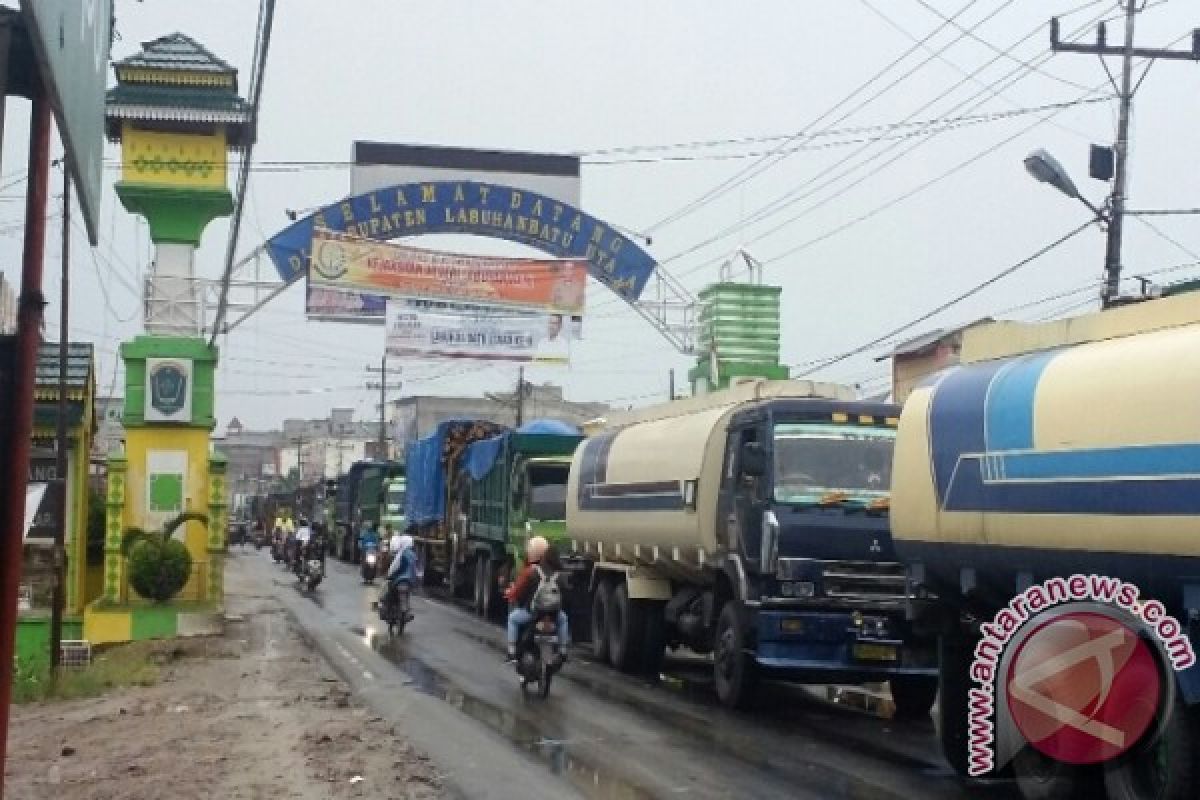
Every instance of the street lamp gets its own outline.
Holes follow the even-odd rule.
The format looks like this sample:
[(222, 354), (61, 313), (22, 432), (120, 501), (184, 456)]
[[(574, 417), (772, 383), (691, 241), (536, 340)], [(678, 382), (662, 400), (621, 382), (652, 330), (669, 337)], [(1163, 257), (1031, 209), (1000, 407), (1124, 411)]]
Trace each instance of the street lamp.
[(1035, 180), (1051, 185), (1065, 195), (1080, 201), (1090, 209), (1101, 222), (1109, 223), (1109, 216), (1106, 211), (1096, 206), (1081, 194), (1064, 167), (1050, 153), (1043, 149), (1038, 149), (1026, 157), (1023, 162), (1026, 170)]
[(1044, 149), (1037, 149), (1024, 159), (1024, 166), (1031, 176), (1040, 182), (1047, 183), (1069, 197), (1079, 200), (1094, 214), (1096, 219), (1106, 228), (1107, 242), (1104, 266), (1104, 284), (1101, 293), (1102, 308), (1106, 309), (1121, 303), (1119, 287), (1121, 267), (1121, 233), (1123, 213), (1123, 199), (1122, 190), (1115, 190), (1104, 207), (1098, 207), (1081, 194), (1063, 166)]

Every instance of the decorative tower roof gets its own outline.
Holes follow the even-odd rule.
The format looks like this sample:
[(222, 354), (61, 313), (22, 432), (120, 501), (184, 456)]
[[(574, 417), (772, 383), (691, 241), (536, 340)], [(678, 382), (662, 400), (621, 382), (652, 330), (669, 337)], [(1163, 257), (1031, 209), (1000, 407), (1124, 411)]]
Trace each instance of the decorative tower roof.
[(114, 64), (118, 85), (107, 92), (106, 133), (111, 142), (121, 140), (123, 122), (130, 121), (162, 131), (197, 132), (223, 126), (229, 147), (243, 147), (252, 137), (249, 108), (237, 92), (237, 70), (191, 38), (178, 32), (143, 43), (141, 51)]

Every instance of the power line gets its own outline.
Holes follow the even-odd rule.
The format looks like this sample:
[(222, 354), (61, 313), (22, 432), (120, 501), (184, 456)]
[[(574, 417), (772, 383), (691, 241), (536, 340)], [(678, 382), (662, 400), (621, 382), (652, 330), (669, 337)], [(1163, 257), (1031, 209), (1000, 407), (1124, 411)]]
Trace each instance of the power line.
[[(908, 139), (925, 136), (991, 122), (1002, 121), (1058, 108), (1105, 101), (1109, 98), (1095, 98), (978, 114), (891, 123), (843, 130), (863, 132), (879, 132), (875, 135), (837, 140), (815, 144), (801, 144), (780, 150), (709, 154), (696, 154), (588, 161), (583, 163), (595, 166), (735, 160), (777, 153), (812, 152), (857, 144)], [(913, 131), (896, 133), (907, 128), (919, 128)], [(819, 138), (813, 135), (809, 140)]]
[[(894, 144), (799, 195), (794, 195), (871, 147), (866, 145), (820, 172), (809, 181), (761, 207), (752, 219), (725, 229), (693, 246), (660, 260), (660, 264), (668, 263), (695, 252), (770, 216), (791, 205), (813, 195), (886, 155), (898, 146)], [(913, 196), (990, 154), (998, 147), (1037, 127), (1063, 110), (1057, 109), (996, 145), (992, 145), (937, 177), (854, 219), (765, 262), (774, 262), (814, 245), (856, 225)], [(916, 142), (886, 162), (874, 168), (845, 187), (743, 244), (751, 244), (772, 235), (844, 194), (928, 142), (931, 137)], [(1010, 88), (1029, 74), (1020, 67), (1010, 71), (982, 90), (955, 105), (952, 110), (960, 109), (976, 100), (990, 90), (995, 94)], [(966, 84), (963, 79), (909, 115), (909, 119)], [(724, 255), (698, 263), (677, 276), (692, 274), (721, 261)], [(1012, 51), (1041, 31), (1039, 24), (1006, 49)], [(1080, 35), (1094, 22), (1094, 18), (1082, 24), (1073, 35)], [(995, 56), (971, 75), (980, 73), (999, 59)], [(594, 309), (614, 304), (610, 301), (593, 304)], [(981, 106), (988, 98), (969, 107), (971, 111)], [(1070, 14), (1097, 3), (1093, 2), (1075, 9)], [(1043, 62), (1049, 60), (1050, 54), (1042, 57)], [(993, 88), (1005, 83), (998, 91)], [(1098, 91), (1102, 84), (1091, 91)]]
[(988, 287), (1009, 276), (1063, 244), (1092, 225), (1095, 220), (1088, 220), (1052, 242), (1040, 248), (1032, 254), (1009, 266), (983, 281), (916, 318), (891, 330), (884, 334), (808, 369), (795, 376), (801, 378), (877, 346), (884, 341), (916, 326), (971, 297)]
[[(900, 144), (893, 144), (813, 187), (817, 181), (869, 149), (871, 145), (866, 145), (821, 171), (811, 179), (762, 206), (752, 214), (750, 219), (738, 224), (729, 226), (699, 243), (668, 257), (659, 263), (666, 263), (692, 253), (766, 219), (832, 185), (895, 150)], [(870, 171), (836, 193), (743, 244), (757, 242), (792, 224), (815, 209), (823, 206), (932, 140), (932, 136), (916, 142), (893, 158)], [(956, 105), (952, 110), (956, 111), (974, 102), (967, 111), (977, 109), (991, 98), (983, 96), (991, 91), (993, 97), (1031, 74), (1018, 67)], [(910, 114), (909, 119), (952, 94), (966, 82), (964, 78)], [(1006, 49), (1014, 50), (1041, 31), (1040, 24)], [(973, 72), (968, 77), (977, 75), (998, 61), (1000, 57), (995, 57)], [(1045, 120), (1040, 120), (1024, 130), (1030, 130)], [(993, 146), (981, 153), (980, 157), (993, 151)], [(1080, 33), (1088, 27), (1089, 22), (1080, 27)], [(701, 267), (683, 272), (687, 275)], [(999, 91), (995, 87), (1006, 82)], [(1088, 91), (1091, 95), (1101, 87)], [(1009, 137), (1003, 144), (1016, 137)], [(1051, 58), (1048, 53), (1043, 60)]]
[[(768, 164), (774, 154), (764, 156), (757, 161), (646, 228), (648, 233), (666, 226), (700, 209), (717, 197), (731, 190), (776, 165), (784, 159), (777, 159), (774, 163)], [(873, 75), (782, 144), (781, 148), (801, 137), (811, 133), (810, 129), (821, 122), (857, 96), (918, 50), (921, 45), (914, 45)], [(933, 58), (929, 58), (834, 121), (832, 125), (838, 124), (894, 87), (930, 62)], [(943, 22), (922, 40), (922, 44), (931, 39), (948, 26)], [(959, 17), (979, 1), (972, 0), (955, 13), (954, 18)], [(1013, 0), (1007, 0), (1002, 7), (1009, 6)]]
[[(964, 32), (968, 37), (1003, 57), (1015, 62), (1029, 70), (1062, 84), (1078, 90), (1087, 90), (1086, 86), (1059, 76), (1041, 69), (1040, 65), (1034, 65), (1020, 59), (1008, 52), (1003, 52), (989, 41), (977, 35), (972, 31), (964, 30), (957, 22), (946, 17), (946, 15), (925, 0), (914, 0), (922, 7), (937, 17), (949, 23), (959, 30)], [(860, 0), (878, 15), (893, 24), (870, 4), (869, 0)]]

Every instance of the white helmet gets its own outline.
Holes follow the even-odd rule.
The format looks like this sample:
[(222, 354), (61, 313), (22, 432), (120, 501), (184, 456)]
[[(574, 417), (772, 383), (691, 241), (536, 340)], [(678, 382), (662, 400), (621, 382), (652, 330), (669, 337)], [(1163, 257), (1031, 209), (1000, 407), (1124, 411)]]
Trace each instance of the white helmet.
[(548, 540), (541, 536), (534, 536), (528, 540), (526, 547), (526, 557), (528, 562), (539, 562), (545, 554), (549, 546)]

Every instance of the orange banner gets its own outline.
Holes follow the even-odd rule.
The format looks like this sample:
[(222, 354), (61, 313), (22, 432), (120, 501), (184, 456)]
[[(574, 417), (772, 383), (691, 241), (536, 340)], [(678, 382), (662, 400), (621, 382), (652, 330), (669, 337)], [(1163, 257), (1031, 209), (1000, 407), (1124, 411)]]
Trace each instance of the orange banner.
[(466, 301), (478, 304), (557, 312), (578, 316), (583, 312), (588, 262), (581, 260), (515, 258), (499, 258), (439, 252), (355, 237), (318, 228), (314, 232), (309, 274), (310, 286), (394, 297)]

